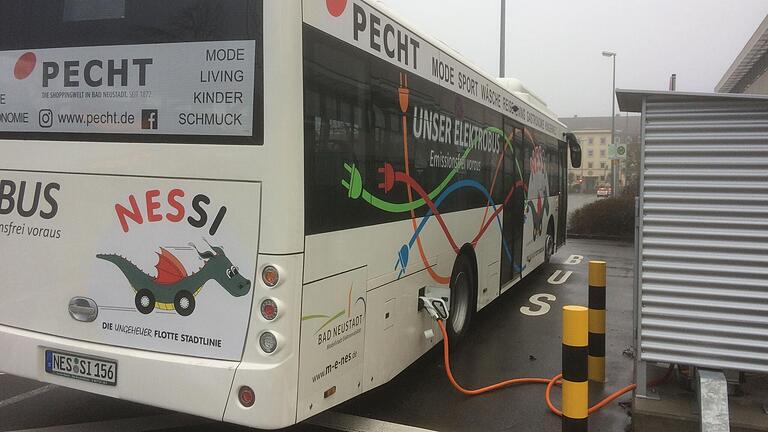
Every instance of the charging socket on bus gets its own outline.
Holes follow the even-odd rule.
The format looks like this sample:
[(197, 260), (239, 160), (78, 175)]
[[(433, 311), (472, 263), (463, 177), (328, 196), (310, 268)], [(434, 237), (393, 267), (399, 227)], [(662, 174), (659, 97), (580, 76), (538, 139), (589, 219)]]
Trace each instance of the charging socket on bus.
[(419, 297), (420, 302), (431, 317), (435, 320), (439, 320), (446, 321), (449, 315), (448, 311), (448, 307), (445, 301), (441, 298)]
[(448, 306), (450, 303), (450, 288), (444, 287), (436, 287), (426, 286), (419, 289), (418, 294), (419, 299), (417, 309), (419, 312), (423, 310), (424, 306), (420, 298), (437, 298), (442, 299)]

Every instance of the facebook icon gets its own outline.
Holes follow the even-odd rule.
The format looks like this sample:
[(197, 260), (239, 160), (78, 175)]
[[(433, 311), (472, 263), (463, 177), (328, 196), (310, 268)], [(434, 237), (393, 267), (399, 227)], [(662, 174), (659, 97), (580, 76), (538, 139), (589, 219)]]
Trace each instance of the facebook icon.
[(147, 130), (157, 130), (159, 121), (158, 120), (158, 110), (142, 110), (142, 121), (141, 128)]

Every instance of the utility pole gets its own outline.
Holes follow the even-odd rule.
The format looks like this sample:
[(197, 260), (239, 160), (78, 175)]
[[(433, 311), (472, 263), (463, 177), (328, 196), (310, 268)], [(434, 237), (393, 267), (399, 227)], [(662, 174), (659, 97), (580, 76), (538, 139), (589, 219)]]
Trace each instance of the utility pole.
[[(617, 145), (615, 135), (616, 128), (615, 127), (615, 122), (616, 118), (615, 114), (616, 100), (615, 102), (616, 76), (616, 56), (614, 53), (613, 58), (613, 73), (612, 96), (612, 126), (611, 139), (615, 149)], [(614, 162), (613, 183), (612, 193), (614, 197), (620, 196), (620, 172), (621, 162), (619, 158)]]
[[(615, 100), (616, 78), (616, 53), (614, 52), (603, 51), (602, 54), (605, 57), (612, 57), (613, 63), (613, 77), (611, 97), (612, 105), (611, 134), (611, 144), (615, 150), (616, 145), (615, 134)], [(619, 196), (618, 190), (619, 188), (619, 173), (620, 161), (615, 159), (611, 159), (612, 173), (612, 196)]]
[(499, 76), (504, 79), (505, 76), (505, 50), (506, 20), (506, 0), (501, 0), (501, 13), (500, 36), (500, 71)]

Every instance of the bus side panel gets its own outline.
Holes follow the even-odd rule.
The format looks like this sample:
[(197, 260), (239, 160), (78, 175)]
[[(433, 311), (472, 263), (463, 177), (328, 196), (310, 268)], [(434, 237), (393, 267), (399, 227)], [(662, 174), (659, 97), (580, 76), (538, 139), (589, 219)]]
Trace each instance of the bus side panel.
[(366, 288), (367, 268), (360, 268), (309, 284), (303, 288), (297, 420), (301, 421), (341, 403), (361, 393), (362, 387), (365, 331), (367, 310)]
[[(427, 271), (424, 270), (368, 292), (369, 321), (366, 328), (365, 347), (365, 354), (364, 390), (367, 391), (389, 381), (425, 353), (440, 340), (437, 326), (427, 313), (419, 313), (418, 298), (420, 291), (434, 285)], [(425, 338), (425, 329), (432, 329), (434, 335), (430, 338)]]
[(558, 220), (556, 225), (557, 229), (556, 242), (558, 249), (566, 244), (566, 240), (568, 215), (568, 169), (569, 165), (568, 156), (568, 149), (567, 144), (561, 142), (559, 146), (560, 193), (559, 210), (557, 213)]
[[(529, 200), (526, 209), (526, 216), (524, 230), (523, 269), (523, 276), (529, 274), (545, 262), (545, 250), (546, 232), (549, 221), (552, 220), (556, 231), (557, 226), (559, 202), (559, 198), (555, 196), (541, 198), (542, 206), (541, 216), (536, 215), (536, 209), (538, 206), (538, 200)], [(541, 217), (541, 231), (539, 231), (539, 226), (535, 219)], [(542, 203), (546, 202), (546, 206)]]

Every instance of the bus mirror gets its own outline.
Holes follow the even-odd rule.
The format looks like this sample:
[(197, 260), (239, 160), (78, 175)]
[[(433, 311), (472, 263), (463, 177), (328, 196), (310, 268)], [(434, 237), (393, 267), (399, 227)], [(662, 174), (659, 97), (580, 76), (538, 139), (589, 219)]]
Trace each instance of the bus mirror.
[(570, 152), (571, 164), (573, 168), (580, 168), (582, 164), (582, 154), (581, 147), (578, 140), (574, 134), (570, 132), (566, 134), (566, 141), (568, 145)]

